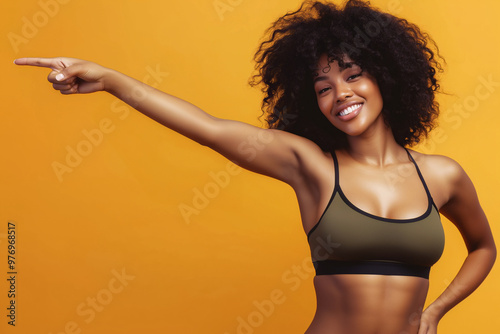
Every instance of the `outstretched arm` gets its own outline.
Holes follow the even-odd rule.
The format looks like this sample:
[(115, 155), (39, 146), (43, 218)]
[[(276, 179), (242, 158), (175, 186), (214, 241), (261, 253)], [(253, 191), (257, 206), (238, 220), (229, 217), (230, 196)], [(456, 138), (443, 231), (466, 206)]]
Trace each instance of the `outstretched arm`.
[(308, 152), (321, 151), (313, 143), (301, 137), (278, 130), (262, 129), (242, 122), (220, 119), (212, 116), (188, 102), (160, 91), (143, 83), (116, 71), (88, 61), (72, 58), (21, 58), (15, 60), (15, 64), (45, 67), (53, 69), (48, 78), (54, 88), (64, 94), (90, 93), (100, 91), (109, 92), (152, 119), (181, 134), (219, 152), (242, 167), (283, 181), (292, 184), (300, 172), (300, 158), (301, 152)]
[(438, 321), (452, 308), (468, 296), (479, 286), (489, 273), (496, 259), (496, 246), (486, 216), (481, 207), (474, 187), (470, 179), (465, 172), (457, 163), (453, 162), (453, 167), (449, 177), (451, 184), (451, 193), (448, 202), (440, 209), (441, 213), (457, 226), (465, 242), (468, 251), (468, 255), (457, 275), (446, 289), (422, 314), (421, 325), (418, 334), (436, 334)]

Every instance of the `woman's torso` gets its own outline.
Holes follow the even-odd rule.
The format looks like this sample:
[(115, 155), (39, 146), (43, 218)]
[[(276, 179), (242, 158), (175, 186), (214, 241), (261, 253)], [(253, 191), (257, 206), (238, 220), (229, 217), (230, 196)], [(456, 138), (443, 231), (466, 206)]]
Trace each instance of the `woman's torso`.
[(369, 275), (322, 275), (314, 277), (314, 284), (317, 297), (317, 309), (313, 320), (305, 334), (416, 334), (418, 330), (419, 320), (426, 298), (428, 287), (428, 280), (420, 277)]
[[(306, 334), (332, 333), (336, 334), (353, 333), (417, 333), (419, 318), (423, 308), (428, 288), (428, 278), (408, 276), (350, 274), (338, 274), (334, 275), (318, 275), (313, 279), (317, 296), (317, 310), (313, 321)], [(337, 155), (340, 174), (338, 182), (346, 198), (359, 209), (375, 216), (394, 219), (409, 219), (422, 216), (428, 209), (428, 195), (413, 163), (408, 159), (402, 158), (382, 167), (376, 165), (372, 166), (357, 162), (344, 152), (338, 150)], [(309, 234), (317, 224), (328, 205), (334, 191), (335, 179), (333, 158), (329, 152), (315, 159), (315, 163), (305, 167), (305, 175), (302, 183), (294, 186), (298, 199), (305, 231)], [(412, 151), (412, 155), (419, 166), (436, 207), (441, 207), (447, 200), (447, 188), (443, 186), (441, 177), (432, 171), (432, 158)]]

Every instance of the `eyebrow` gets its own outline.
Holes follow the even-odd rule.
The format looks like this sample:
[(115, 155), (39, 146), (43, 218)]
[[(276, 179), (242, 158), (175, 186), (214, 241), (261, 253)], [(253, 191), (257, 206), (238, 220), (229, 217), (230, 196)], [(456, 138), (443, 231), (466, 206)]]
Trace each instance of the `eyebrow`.
[[(349, 68), (351, 68), (355, 65), (356, 65), (360, 66), (354, 62), (344, 62), (344, 66), (339, 67), (342, 69), (341, 72)], [(326, 76), (316, 76), (318, 77), (314, 78), (313, 83), (315, 83), (319, 81), (324, 81), (330, 79)]]
[(328, 77), (326, 76), (320, 76), (316, 77), (313, 81), (313, 83), (319, 82), (320, 81), (324, 81), (328, 79)]

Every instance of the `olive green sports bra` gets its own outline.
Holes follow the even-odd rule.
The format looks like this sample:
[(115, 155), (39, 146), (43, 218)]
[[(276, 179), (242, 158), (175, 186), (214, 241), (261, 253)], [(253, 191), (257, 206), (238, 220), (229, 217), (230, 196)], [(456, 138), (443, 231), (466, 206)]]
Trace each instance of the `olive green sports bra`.
[(335, 169), (335, 184), (333, 193), (327, 206), (318, 222), (308, 233), (308, 240), (310, 247), (312, 259), (317, 275), (350, 274), (396, 275), (413, 276), (428, 278), (431, 266), (441, 257), (444, 247), (444, 232), (441, 224), (440, 215), (415, 160), (407, 149), (409, 158), (415, 166), (428, 198), (428, 207), (425, 213), (416, 218), (408, 219), (392, 219), (379, 217), (368, 213), (360, 209), (351, 203), (344, 194), (339, 184), (339, 168), (336, 154), (332, 152)]

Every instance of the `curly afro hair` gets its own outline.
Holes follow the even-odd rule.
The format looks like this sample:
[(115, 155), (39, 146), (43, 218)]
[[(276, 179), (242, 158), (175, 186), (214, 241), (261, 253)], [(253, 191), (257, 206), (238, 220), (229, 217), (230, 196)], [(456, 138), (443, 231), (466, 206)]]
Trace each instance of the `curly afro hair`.
[(342, 9), (331, 3), (305, 1), (299, 9), (278, 19), (267, 31), (268, 37), (261, 44), (255, 56), (257, 74), (249, 81), (252, 86), (263, 84), (264, 99), (261, 106), (269, 128), (279, 129), (305, 137), (315, 142), (325, 151), (347, 147), (346, 135), (335, 128), (319, 110), (313, 85), (313, 81), (320, 56), (327, 54), (329, 61), (337, 60), (342, 67), (345, 55), (376, 79), (384, 102), (382, 113), (385, 121), (392, 130), (397, 143), (403, 146), (413, 146), (433, 128), (439, 112), (439, 105), (434, 96), (440, 87), (435, 73), (443, 70), (437, 57), (445, 61), (440, 55), (436, 44), (429, 36), (407, 20), (390, 15), (372, 7), (368, 1), (348, 0)]

